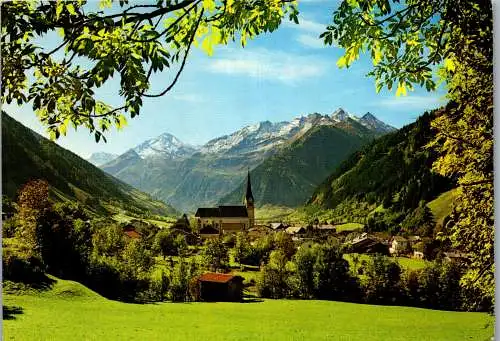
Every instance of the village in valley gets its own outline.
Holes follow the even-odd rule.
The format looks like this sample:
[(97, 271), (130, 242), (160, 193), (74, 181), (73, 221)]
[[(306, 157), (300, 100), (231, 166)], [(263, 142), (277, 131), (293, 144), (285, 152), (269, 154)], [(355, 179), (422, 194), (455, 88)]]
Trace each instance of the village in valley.
[[(255, 217), (255, 200), (252, 193), (250, 173), (248, 171), (243, 205), (221, 205), (217, 207), (199, 208), (191, 219), (185, 214), (167, 227), (175, 239), (178, 235), (192, 245), (186, 255), (193, 257), (203, 251), (200, 247), (208, 240), (214, 240), (222, 243), (227, 249), (227, 255), (223, 253), (217, 257), (227, 258), (225, 265), (221, 262), (214, 268), (220, 272), (206, 272), (195, 279), (199, 288), (199, 301), (231, 301), (240, 302), (244, 300), (244, 292), (256, 294), (255, 280), (245, 281), (245, 273), (253, 279), (266, 263), (244, 264), (236, 253), (246, 250), (237, 250), (237, 239), (245, 239), (250, 247), (265, 238), (273, 238), (278, 233), (298, 248), (305, 247), (309, 248), (315, 243), (327, 241), (340, 245), (346, 259), (356, 267), (359, 274), (363, 274), (361, 263), (366, 264), (369, 256), (380, 255), (394, 257), (403, 267), (424, 268), (426, 263), (437, 258), (445, 262), (451, 262), (460, 266), (467, 263), (467, 254), (450, 248), (432, 247), (433, 239), (414, 235), (391, 235), (386, 232), (365, 232), (364, 224), (357, 222), (320, 222), (317, 218), (308, 224), (261, 221)], [(135, 219), (123, 225), (123, 232), (127, 238), (138, 240), (143, 238), (140, 229), (148, 228), (150, 224), (140, 219)]]

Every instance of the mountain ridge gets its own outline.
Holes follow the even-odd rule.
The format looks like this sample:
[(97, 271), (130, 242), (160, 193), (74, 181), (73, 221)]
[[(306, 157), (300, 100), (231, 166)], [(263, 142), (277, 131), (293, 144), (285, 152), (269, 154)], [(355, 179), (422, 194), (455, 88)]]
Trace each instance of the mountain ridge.
[[(149, 149), (155, 139), (151, 139), (131, 149), (114, 160), (100, 167), (105, 171), (134, 186), (166, 201), (183, 210), (190, 211), (201, 205), (206, 206), (215, 204), (223, 197), (233, 191), (248, 168), (253, 169), (270, 157), (300, 138), (313, 128), (319, 126), (328, 126), (350, 130), (356, 124), (358, 129), (374, 130), (374, 124), (378, 129), (375, 134), (382, 134), (387, 130), (396, 130), (380, 121), (374, 121), (370, 127), (363, 119), (347, 113), (341, 108), (328, 115), (313, 113), (296, 117), (290, 121), (271, 122), (267, 120), (246, 126), (232, 133), (212, 139), (200, 147), (193, 147), (186, 153), (173, 153), (166, 156), (159, 152), (140, 153), (144, 146)], [(159, 136), (168, 136), (173, 143), (172, 149), (178, 150), (176, 146), (187, 146), (167, 132)]]
[(166, 215), (176, 215), (177, 211), (163, 202), (153, 200), (150, 196), (115, 178), (100, 169), (72, 152), (47, 139), (26, 127), (2, 111), (2, 165), (3, 169), (2, 186), (2, 194), (14, 199), (20, 187), (31, 179), (44, 179), (48, 181), (51, 193), (51, 199), (57, 201), (64, 201), (68, 200), (77, 201), (85, 207), (96, 214), (108, 215), (110, 207), (138, 214), (148, 213)]

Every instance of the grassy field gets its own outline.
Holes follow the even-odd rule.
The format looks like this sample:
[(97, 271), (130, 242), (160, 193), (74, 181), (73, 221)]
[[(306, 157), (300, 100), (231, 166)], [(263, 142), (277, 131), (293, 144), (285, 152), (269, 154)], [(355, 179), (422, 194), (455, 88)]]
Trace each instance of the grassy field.
[(255, 218), (258, 224), (262, 223), (271, 222), (279, 222), (286, 219), (294, 210), (290, 208), (286, 207), (277, 206), (269, 205), (263, 205), (265, 206), (255, 208)]
[(434, 200), (428, 203), (427, 206), (430, 208), (435, 219), (438, 224), (442, 224), (445, 217), (452, 212), (452, 205), (454, 197), (456, 194), (456, 189), (454, 189), (443, 193)]
[(336, 231), (339, 232), (346, 231), (350, 231), (354, 230), (361, 229), (365, 226), (364, 225), (359, 223), (347, 223), (343, 224), (335, 225)]
[(138, 218), (131, 216), (130, 216), (123, 212), (122, 212), (115, 214), (112, 218), (116, 221), (120, 223), (127, 223), (133, 220), (141, 220), (146, 222), (157, 226), (161, 228), (165, 228), (169, 227), (175, 222), (175, 218), (170, 218), (165, 221), (152, 219), (144, 218)]
[(437, 311), (404, 307), (376, 306), (324, 301), (272, 300), (249, 303), (189, 303), (179, 304), (167, 303), (139, 305), (106, 300), (78, 283), (58, 280), (51, 290), (34, 295), (18, 295), (4, 294), (4, 310), (11, 313), (4, 314), (3, 335), (5, 340), (292, 340), (482, 340), (488, 340), (493, 334), (493, 318), (487, 314)]
[[(397, 261), (402, 268), (412, 269), (412, 270), (416, 269), (420, 269), (424, 268), (427, 263), (427, 261), (421, 259), (417, 259), (402, 257), (391, 257), (392, 260)], [(344, 254), (344, 257), (349, 263), (350, 268), (353, 268), (354, 265), (352, 261), (352, 257), (351, 254)], [(360, 259), (359, 257), (360, 262), (363, 260), (369, 260), (371, 256), (366, 254), (360, 254)]]

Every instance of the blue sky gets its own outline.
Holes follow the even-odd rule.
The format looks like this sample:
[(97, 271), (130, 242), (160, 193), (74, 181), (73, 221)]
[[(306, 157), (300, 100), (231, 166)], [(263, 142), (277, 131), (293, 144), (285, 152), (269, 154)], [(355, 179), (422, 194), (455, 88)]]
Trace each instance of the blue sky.
[[(211, 58), (199, 50), (192, 50), (185, 69), (173, 91), (161, 98), (146, 98), (140, 116), (129, 120), (129, 124), (122, 131), (108, 133), (108, 143), (95, 143), (93, 136), (83, 128), (77, 131), (69, 130), (67, 136), (60, 138), (57, 143), (83, 157), (88, 157), (91, 153), (101, 151), (120, 154), (146, 140), (167, 132), (188, 143), (200, 145), (213, 138), (234, 132), (246, 125), (266, 120), (274, 122), (288, 120), (314, 112), (328, 114), (340, 107), (360, 117), (369, 111), (382, 120), (396, 127), (400, 127), (415, 120), (424, 111), (444, 104), (444, 89), (431, 94), (420, 88), (401, 98), (387, 91), (375, 92), (374, 80), (365, 76), (372, 64), (368, 57), (361, 57), (350, 69), (337, 69), (336, 62), (343, 52), (340, 48), (323, 46), (318, 37), (330, 20), (336, 1), (302, 0), (300, 6), (300, 25), (285, 23), (275, 32), (257, 37), (243, 49), (237, 44), (217, 48)], [(7, 105), (3, 108), (19, 121), (45, 136), (47, 135), (30, 108)], [(97, 94), (113, 106), (121, 104), (117, 91), (110, 86)], [(152, 79), (152, 91), (162, 89), (169, 81), (173, 72), (169, 74), (157, 74)], [(49, 40), (48, 45), (55, 43)]]

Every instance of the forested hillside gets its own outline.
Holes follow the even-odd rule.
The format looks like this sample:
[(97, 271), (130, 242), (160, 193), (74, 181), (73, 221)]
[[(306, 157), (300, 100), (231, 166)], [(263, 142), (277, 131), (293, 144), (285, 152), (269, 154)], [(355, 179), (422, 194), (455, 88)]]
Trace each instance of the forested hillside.
[(37, 134), (2, 112), (2, 194), (14, 199), (20, 187), (31, 179), (46, 179), (50, 186), (52, 200), (58, 201), (73, 200), (79, 202), (95, 212), (104, 214), (111, 208), (123, 209), (138, 214), (145, 214), (149, 213), (167, 215), (175, 214), (175, 210), (171, 207), (162, 202), (153, 200), (146, 194), (114, 178), (78, 156)]
[[(267, 204), (294, 207), (301, 205), (310, 197), (317, 185), (321, 183), (346, 157), (374, 138), (377, 134), (351, 119), (336, 126), (318, 126), (310, 130), (306, 134), (263, 162), (251, 172), (253, 194), (256, 200), (256, 205), (261, 206)], [(221, 200), (222, 203), (236, 203), (242, 200), (244, 187), (242, 182), (232, 193)]]
[(452, 187), (454, 182), (437, 174), (432, 171), (432, 165), (438, 156), (426, 146), (434, 136), (430, 125), (431, 119), (440, 112), (424, 113), (415, 123), (406, 126), (395, 132), (382, 136), (361, 150), (350, 155), (315, 191), (307, 204), (316, 205), (324, 209), (333, 209), (338, 216), (348, 212), (350, 216), (357, 215), (366, 217), (377, 206), (380, 218), (389, 211), (392, 216), (391, 221), (388, 225), (393, 224), (397, 225), (402, 221), (409, 218), (419, 206), (425, 212), (424, 205)]

